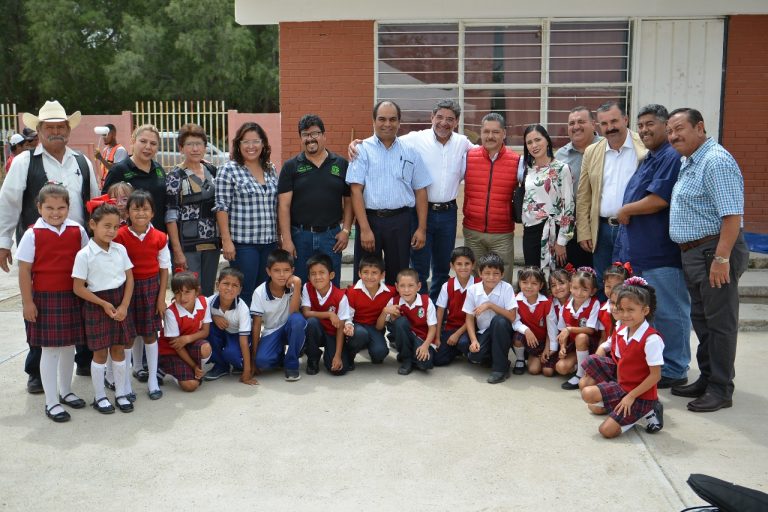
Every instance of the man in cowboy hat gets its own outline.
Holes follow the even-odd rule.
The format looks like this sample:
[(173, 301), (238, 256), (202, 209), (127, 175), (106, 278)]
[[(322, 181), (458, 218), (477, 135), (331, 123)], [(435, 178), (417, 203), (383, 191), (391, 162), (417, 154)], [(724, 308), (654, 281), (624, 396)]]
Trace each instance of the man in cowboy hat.
[[(99, 194), (98, 183), (90, 161), (67, 146), (71, 130), (79, 124), (82, 114), (78, 111), (69, 116), (59, 101), (47, 101), (36, 116), (30, 113), (24, 113), (22, 119), (24, 124), (37, 130), (40, 144), (33, 150), (23, 152), (14, 158), (0, 193), (0, 267), (7, 273), (12, 262), (11, 250), (13, 234), (16, 230), (17, 242), (27, 227), (34, 223), (39, 216), (36, 204), (36, 197), (42, 187), (49, 182), (59, 182), (69, 191), (70, 201), (69, 218), (85, 226), (85, 201)], [(42, 389), (39, 372), (40, 349), (30, 348), (24, 370), (29, 374), (28, 391), (40, 393)], [(76, 358), (79, 375), (87, 374), (90, 366), (90, 352), (80, 350)]]

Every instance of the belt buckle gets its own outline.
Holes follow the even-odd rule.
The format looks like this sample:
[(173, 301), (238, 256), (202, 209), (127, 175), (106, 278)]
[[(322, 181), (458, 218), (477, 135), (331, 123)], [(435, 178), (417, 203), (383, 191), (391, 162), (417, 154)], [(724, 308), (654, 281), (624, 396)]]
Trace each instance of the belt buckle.
[(620, 225), (617, 218), (615, 217), (607, 217), (607, 223), (612, 227), (617, 227)]

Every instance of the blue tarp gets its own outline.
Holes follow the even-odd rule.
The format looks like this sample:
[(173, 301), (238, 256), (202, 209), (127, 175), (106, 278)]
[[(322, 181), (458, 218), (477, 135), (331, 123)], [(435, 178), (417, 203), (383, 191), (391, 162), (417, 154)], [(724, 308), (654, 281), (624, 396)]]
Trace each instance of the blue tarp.
[(744, 238), (751, 252), (755, 252), (764, 253), (768, 253), (768, 234), (748, 233), (744, 233)]

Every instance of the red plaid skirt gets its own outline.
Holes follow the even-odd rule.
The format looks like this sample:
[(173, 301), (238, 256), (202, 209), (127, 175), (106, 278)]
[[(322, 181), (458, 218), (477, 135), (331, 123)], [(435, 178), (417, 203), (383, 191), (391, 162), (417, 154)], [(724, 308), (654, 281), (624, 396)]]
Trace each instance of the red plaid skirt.
[(597, 382), (595, 383), (616, 381), (616, 364), (612, 358), (607, 356), (598, 356), (593, 354), (581, 364), (587, 375)]
[[(540, 357), (544, 350), (548, 342), (545, 340), (540, 340), (538, 346), (532, 348), (527, 343), (525, 335), (515, 332), (513, 335), (513, 342), (518, 341), (522, 343), (528, 356)], [(558, 353), (556, 351), (551, 353), (549, 359), (541, 366), (544, 368), (550, 368), (554, 369), (558, 359)]]
[[(131, 315), (129, 310), (126, 319), (121, 322), (116, 321), (109, 317), (102, 307), (88, 301), (84, 301), (84, 307), (85, 331), (88, 347), (92, 351), (105, 349), (111, 346), (128, 344), (135, 336)], [(116, 307), (123, 301), (124, 285), (116, 289), (94, 292), (97, 296)]]
[(156, 337), (161, 327), (161, 319), (156, 310), (157, 300), (159, 292), (159, 278), (156, 276), (153, 277), (134, 281), (134, 290), (129, 313), (132, 319), (134, 327), (136, 331), (136, 335), (144, 337), (152, 336)]
[[(194, 368), (190, 367), (178, 354), (173, 354), (169, 355), (160, 355), (159, 360), (159, 367), (164, 370), (167, 374), (171, 375), (181, 382), (195, 379)], [(201, 349), (204, 344), (209, 343), (205, 340), (199, 340), (184, 347), (198, 367), (200, 366), (202, 358), (201, 353)]]
[(610, 417), (623, 427), (635, 424), (652, 410), (656, 401), (652, 400), (636, 399), (632, 406), (628, 415), (624, 416), (618, 415), (614, 410), (615, 408), (627, 393), (621, 387), (617, 381), (597, 383), (597, 386), (601, 394), (604, 406), (609, 412)]
[(68, 291), (34, 291), (33, 296), (33, 301), (37, 309), (37, 317), (36, 322), (25, 322), (27, 338), (29, 345), (35, 347), (64, 347), (83, 343), (84, 337), (82, 310), (82, 301), (69, 289)]

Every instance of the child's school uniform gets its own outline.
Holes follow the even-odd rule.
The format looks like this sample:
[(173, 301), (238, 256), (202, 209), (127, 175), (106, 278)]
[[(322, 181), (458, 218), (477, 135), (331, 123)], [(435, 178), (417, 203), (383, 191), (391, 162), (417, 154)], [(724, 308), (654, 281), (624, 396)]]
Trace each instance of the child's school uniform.
[[(468, 360), (476, 365), (486, 360), (491, 359), (493, 372), (505, 372), (509, 369), (510, 363), (508, 356), (513, 332), (512, 323), (506, 318), (490, 310), (486, 310), (475, 318), (477, 337), (480, 348), (478, 352), (468, 352)], [(483, 282), (477, 283), (468, 288), (466, 298), (462, 310), (468, 314), (474, 314), (474, 310), (483, 303), (490, 302), (507, 310), (512, 310), (517, 308), (513, 286), (505, 281), (500, 281), (489, 294), (485, 293)]]
[(226, 312), (221, 309), (219, 293), (215, 293), (207, 299), (210, 306), (211, 316), (222, 316), (228, 321), (227, 329), (221, 329), (216, 326), (215, 322), (211, 322), (208, 340), (212, 348), (211, 360), (214, 364), (214, 371), (218, 369), (228, 370), (231, 365), (238, 369), (242, 369), (244, 364), (240, 341), (240, 336), (247, 336), (250, 346), (252, 323), (249, 308), (239, 296)]
[(33, 301), (37, 311), (36, 322), (25, 322), (28, 344), (33, 347), (64, 347), (82, 343), (84, 334), (81, 301), (73, 292), (73, 280), (70, 274), (77, 253), (88, 244), (89, 239), (84, 229), (77, 223), (68, 219), (58, 228), (50, 225), (40, 218), (25, 232), (18, 244), (16, 259), (31, 264), (33, 292)]
[(633, 404), (628, 415), (624, 416), (617, 414), (614, 410), (623, 397), (638, 386), (650, 373), (650, 366), (660, 366), (664, 364), (663, 355), (664, 342), (659, 334), (645, 320), (632, 336), (628, 338), (628, 327), (624, 327), (618, 332), (618, 336), (614, 345), (614, 351), (617, 357), (617, 369), (618, 381), (602, 382), (596, 385), (600, 391), (605, 408), (609, 410), (610, 417), (622, 426), (622, 431), (626, 431), (634, 424), (653, 410), (655, 404), (658, 399), (657, 386), (655, 385), (638, 397)]
[[(567, 327), (588, 327), (597, 330), (598, 318), (598, 314), (600, 307), (600, 303), (596, 297), (592, 297), (587, 300), (576, 310), (574, 310), (573, 303), (573, 298), (571, 298), (562, 310), (558, 326), (558, 333)], [(570, 333), (566, 348), (567, 353), (575, 352), (575, 340), (576, 334)], [(589, 352), (594, 353), (597, 347), (599, 340), (598, 336), (595, 334), (590, 336), (590, 341)]]
[[(333, 358), (336, 354), (336, 346), (337, 328), (333, 326), (329, 319), (308, 318), (305, 332), (306, 342), (306, 351), (308, 360), (319, 361), (322, 354), (325, 368), (334, 375), (343, 375), (350, 368), (347, 354), (343, 352), (342, 357), (343, 368), (338, 371), (331, 371)], [(350, 317), (349, 306), (345, 291), (331, 283), (328, 291), (323, 297), (312, 284), (308, 282), (302, 287), (301, 307), (316, 312), (332, 312), (336, 313), (340, 321), (345, 323)], [(325, 347), (324, 352), (320, 347)]]
[(465, 325), (466, 315), (462, 309), (467, 295), (467, 289), (480, 280), (470, 276), (466, 287), (462, 287), (457, 277), (450, 277), (447, 282), (442, 285), (437, 301), (436, 306), (445, 310), (440, 339), (441, 343), (436, 352), (434, 362), (435, 366), (442, 366), (448, 364), (461, 354), (467, 355), (469, 348), (470, 340), (466, 332), (462, 334), (455, 346), (448, 345), (447, 340), (455, 331)]
[(380, 364), (390, 352), (384, 336), (384, 330), (376, 330), (376, 322), (385, 306), (397, 295), (395, 288), (387, 285), (382, 281), (374, 296), (370, 295), (362, 280), (358, 280), (355, 285), (346, 290), (350, 316), (346, 323), (354, 325), (354, 334), (347, 339), (346, 347), (351, 364), (357, 353), (366, 347), (373, 364)]
[(429, 327), (437, 325), (436, 308), (427, 294), (417, 294), (413, 303), (409, 304), (401, 297), (394, 297), (389, 304), (397, 304), (401, 314), (393, 323), (393, 328), (395, 343), (398, 350), (398, 360), (407, 368), (414, 364), (420, 369), (425, 370), (433, 368), (435, 351), (434, 347), (430, 344), (428, 360), (422, 361), (418, 360), (415, 351), (427, 338)]
[(305, 333), (306, 321), (300, 312), (290, 313), (290, 301), (293, 293), (298, 292), (290, 288), (286, 288), (282, 296), (274, 297), (269, 288), (270, 279), (255, 288), (250, 307), (251, 316), (259, 316), (262, 320), (262, 330), (254, 363), (256, 368), (262, 370), (282, 367), (287, 370), (298, 370), (300, 357), (305, 341)]
[[(191, 367), (179, 356), (177, 351), (170, 344), (171, 339), (184, 335), (191, 335), (200, 331), (206, 323), (211, 323), (211, 314), (207, 299), (203, 296), (199, 296), (195, 302), (194, 311), (190, 312), (174, 301), (166, 310), (163, 328), (158, 339), (159, 365), (166, 373), (171, 375), (180, 382), (196, 379), (195, 369)], [(183, 347), (199, 368), (202, 364), (201, 348), (208, 342), (204, 340), (198, 340)]]
[(161, 327), (161, 318), (157, 311), (157, 300), (159, 293), (159, 269), (170, 269), (171, 261), (167, 234), (156, 229), (150, 224), (147, 231), (142, 234), (138, 234), (128, 225), (120, 227), (114, 241), (124, 246), (133, 265), (134, 287), (130, 312), (138, 336), (155, 338)]
[[(111, 241), (108, 250), (104, 250), (95, 241), (90, 240), (88, 244), (77, 253), (73, 267), (71, 277), (84, 280), (88, 289), (100, 298), (117, 307), (122, 303), (126, 278), (125, 272), (133, 267), (124, 246)], [(108, 316), (102, 307), (89, 301), (84, 301), (84, 325), (88, 348), (93, 351), (105, 349), (113, 345), (125, 345), (136, 335), (130, 312), (123, 321), (117, 321)]]
[[(518, 316), (513, 326), (514, 330), (513, 341), (518, 340), (522, 343), (529, 356), (538, 357), (542, 355), (546, 347), (547, 340), (551, 341), (556, 335), (548, 318), (552, 309), (552, 301), (540, 293), (534, 303), (529, 303), (524, 294), (520, 291), (516, 296)], [(525, 334), (529, 330), (533, 333), (539, 343), (534, 348), (528, 345)], [(554, 368), (558, 357), (550, 357), (543, 367)], [(550, 351), (552, 351), (552, 346), (550, 342)]]
[(614, 381), (616, 380), (616, 370), (618, 357), (614, 349), (618, 336), (617, 332), (620, 328), (620, 323), (616, 321), (616, 325), (607, 339), (601, 345), (607, 356), (600, 356), (596, 354), (590, 355), (582, 364), (585, 374), (592, 378), (596, 383)]
[(608, 337), (612, 334), (614, 326), (614, 320), (612, 314), (612, 307), (610, 300), (606, 300), (601, 306), (598, 312), (598, 331), (606, 331), (606, 337)]

